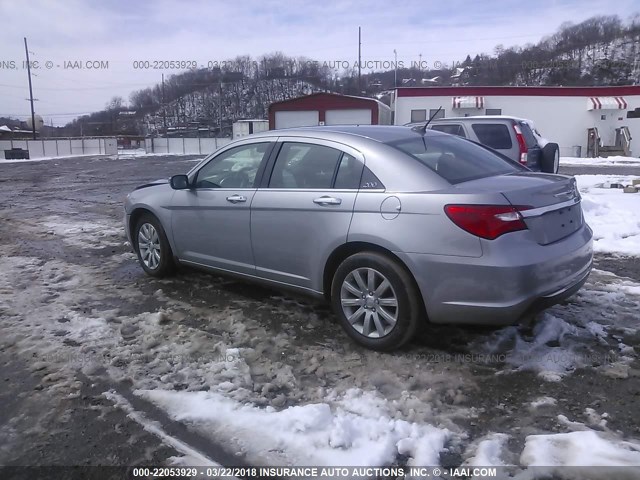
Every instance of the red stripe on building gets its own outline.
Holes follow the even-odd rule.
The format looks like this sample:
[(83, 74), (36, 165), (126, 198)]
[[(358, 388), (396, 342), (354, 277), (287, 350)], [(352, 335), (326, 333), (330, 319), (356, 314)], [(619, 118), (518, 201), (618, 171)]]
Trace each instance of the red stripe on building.
[(589, 87), (548, 87), (500, 86), (496, 87), (490, 86), (463, 86), (461, 87), (403, 87), (397, 89), (397, 97), (446, 96), (548, 96), (597, 97), (636, 95), (640, 95), (640, 86)]

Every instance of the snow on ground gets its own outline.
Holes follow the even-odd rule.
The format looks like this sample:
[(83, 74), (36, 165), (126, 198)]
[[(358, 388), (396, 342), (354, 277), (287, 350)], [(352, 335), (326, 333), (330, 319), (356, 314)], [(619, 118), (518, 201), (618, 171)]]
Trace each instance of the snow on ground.
[(168, 412), (173, 419), (193, 425), (214, 438), (226, 437), (231, 439), (235, 449), (249, 452), (248, 460), (257, 464), (280, 465), (315, 465), (372, 466), (393, 464), (398, 454), (409, 456), (413, 465), (438, 465), (440, 454), (449, 435), (448, 430), (392, 418), (389, 404), (375, 393), (352, 389), (328, 403), (319, 403), (294, 406), (278, 411), (272, 407), (262, 408), (237, 403), (220, 394), (209, 392), (180, 392), (160, 390), (135, 392), (142, 397), (151, 401)]
[[(356, 349), (343, 335), (297, 345), (294, 326), (315, 325), (323, 321), (316, 313), (290, 307), (293, 300), (282, 299), (282, 306), (269, 306), (247, 300), (251, 308), (214, 308), (204, 300), (168, 298), (161, 289), (153, 296), (165, 305), (160, 309), (127, 315), (108, 301), (109, 297), (137, 305), (140, 294), (125, 285), (115, 285), (107, 267), (76, 265), (62, 261), (4, 255), (0, 256), (0, 299), (3, 335), (0, 343), (33, 360), (32, 369), (44, 372), (50, 388), (74, 387), (74, 369), (81, 369), (88, 377), (108, 374), (108, 379), (130, 381), (139, 396), (166, 410), (170, 416), (223, 443), (235, 445), (255, 462), (350, 464), (384, 464), (401, 455), (407, 457), (409, 464), (438, 465), (440, 452), (468, 437), (460, 423), (481, 414), (474, 408), (461, 405), (478, 387), (468, 365), (434, 361), (425, 368), (424, 360), (401, 354), (384, 354)], [(640, 285), (606, 272), (594, 271), (584, 289), (568, 304), (550, 309), (530, 332), (512, 326), (479, 338), (477, 351), (504, 354), (504, 365), (496, 365), (496, 374), (509, 375), (525, 370), (537, 371), (545, 380), (557, 381), (580, 368), (590, 368), (603, 375), (624, 379), (635, 354), (619, 335), (637, 330), (637, 312), (640, 308)], [(71, 247), (92, 250), (122, 240), (120, 228), (109, 222), (87, 222), (58, 217), (46, 217), (47, 226)], [(475, 441), (464, 457), (469, 465), (508, 463), (505, 447), (507, 437), (498, 432)], [(546, 445), (537, 434), (520, 462), (524, 465), (536, 465)], [(617, 455), (626, 460), (635, 458), (624, 442), (610, 438), (610, 458)], [(200, 282), (215, 290), (217, 280), (210, 276), (193, 274), (189, 281), (195, 289)], [(571, 442), (564, 442), (558, 463), (580, 461), (571, 451)], [(607, 428), (595, 411), (584, 414), (598, 428)], [(278, 325), (276, 331), (259, 320), (261, 312)], [(553, 401), (537, 399), (534, 408), (553, 408)], [(574, 430), (574, 424), (558, 419), (560, 426)], [(161, 281), (169, 286), (174, 279)]]
[(0, 157), (0, 164), (21, 163), (25, 163), (45, 161), (53, 161), (51, 160), (63, 161), (66, 159), (76, 159), (86, 157), (95, 157), (100, 155), (109, 158), (103, 154), (78, 154), (74, 155), (70, 155), (50, 157), (42, 157), (27, 159), (12, 159), (8, 160)]
[(576, 175), (577, 184), (582, 196), (582, 203), (585, 219), (594, 232), (594, 251), (599, 252), (606, 252), (627, 255), (640, 256), (640, 193), (623, 193), (622, 189), (616, 188), (601, 188), (612, 183), (631, 184), (631, 180), (639, 177), (627, 176), (601, 175)]
[[(549, 467), (549, 474), (559, 473), (557, 467), (568, 466), (596, 467), (640, 466), (640, 443), (608, 439), (592, 430), (565, 433), (544, 435), (531, 435), (526, 438), (526, 443), (520, 459), (522, 465), (529, 466)], [(581, 478), (592, 478), (589, 468), (580, 471)], [(602, 475), (602, 470), (597, 474)]]
[(557, 404), (557, 400), (554, 398), (546, 396), (544, 396), (536, 399), (530, 403), (531, 408), (535, 409), (546, 406), (554, 406)]
[(118, 150), (117, 158), (122, 159), (134, 158), (149, 157), (156, 157), (179, 156), (187, 156), (200, 155), (201, 158), (192, 160), (195, 161), (199, 161), (208, 154), (188, 153), (147, 153), (143, 147), (139, 149), (123, 150)]
[[(86, 376), (99, 375), (104, 368), (111, 379), (131, 381), (136, 388), (146, 390), (149, 400), (175, 398), (184, 417), (194, 416), (195, 421), (206, 426), (215, 416), (211, 412), (221, 413), (221, 430), (215, 440), (227, 443), (236, 439), (244, 444), (248, 455), (256, 454), (271, 442), (278, 442), (285, 457), (294, 446), (315, 446), (315, 454), (308, 457), (308, 463), (335, 461), (339, 464), (368, 462), (373, 465), (391, 461), (398, 452), (419, 463), (435, 464), (445, 441), (450, 435), (447, 429), (411, 419), (427, 414), (431, 418), (439, 416), (427, 404), (399, 388), (399, 399), (391, 404), (371, 391), (350, 388), (357, 384), (366, 385), (372, 381), (386, 391), (385, 364), (381, 362), (381, 372), (371, 372), (367, 361), (355, 369), (377, 375), (354, 382), (351, 377), (342, 382), (345, 388), (322, 388), (323, 380), (343, 371), (345, 358), (337, 353), (335, 359), (321, 363), (313, 354), (294, 363), (317, 380), (305, 387), (299, 382), (305, 377), (301, 370), (293, 374), (291, 363), (283, 363), (282, 353), (292, 344), (287, 334), (271, 335), (273, 350), (269, 349), (269, 333), (250, 319), (233, 310), (213, 311), (208, 308), (151, 312), (128, 316), (101, 302), (111, 288), (110, 281), (93, 268), (34, 258), (3, 256), (0, 260), (0, 302), (3, 306), (3, 337), (0, 344), (14, 348), (17, 353), (34, 359), (33, 369), (42, 372), (50, 388), (72, 390), (75, 369), (81, 369)], [(186, 315), (207, 316), (211, 331), (188, 327)], [(256, 447), (256, 425), (264, 424), (265, 440)], [(112, 293), (136, 302), (135, 296), (123, 289)], [(439, 382), (455, 393), (455, 382), (444, 379)], [(422, 380), (429, 384), (436, 376), (428, 374)], [(433, 400), (437, 393), (432, 391), (423, 396)], [(82, 229), (72, 229), (81, 237)], [(245, 345), (233, 349), (230, 344)], [(285, 402), (295, 403), (287, 409)]]
[[(220, 466), (220, 465), (192, 447), (178, 439), (166, 433), (159, 423), (148, 419), (143, 413), (136, 410), (133, 407), (123, 396), (114, 391), (107, 392), (102, 395), (116, 406), (127, 413), (127, 416), (143, 427), (147, 432), (151, 433), (161, 439), (166, 445), (170, 445), (184, 455), (180, 457), (170, 457), (171, 464), (176, 465), (203, 466)], [(234, 477), (229, 477), (230, 480), (234, 480)]]
[[(536, 371), (540, 377), (548, 381), (560, 381), (562, 377), (571, 373), (577, 368), (587, 366), (587, 360), (578, 350), (585, 346), (584, 337), (592, 337), (589, 331), (583, 330), (550, 313), (544, 313), (541, 319), (536, 322), (531, 333), (522, 331), (518, 326), (507, 327), (498, 331), (487, 340), (484, 347), (489, 355), (500, 355), (504, 360), (506, 364), (513, 367), (513, 372), (529, 370)], [(500, 373), (509, 372), (505, 370)]]
[(124, 224), (119, 224), (115, 222), (108, 222), (104, 221), (98, 222), (94, 220), (90, 221), (82, 222), (66, 217), (58, 216), (49, 216), (44, 218), (42, 224), (45, 228), (48, 234), (61, 236), (64, 242), (70, 245), (82, 248), (88, 248), (95, 249), (122, 245), (126, 240), (126, 235), (124, 229)]
[(580, 368), (593, 368), (601, 374), (614, 378), (626, 378), (635, 355), (633, 348), (619, 340), (624, 335), (638, 331), (637, 313), (640, 309), (640, 295), (637, 289), (640, 285), (634, 282), (600, 270), (593, 270), (587, 283), (566, 305), (555, 306), (542, 313), (531, 330), (517, 326), (505, 327), (480, 340), (477, 348), (481, 354), (500, 361), (509, 368), (499, 370), (496, 374), (508, 374), (520, 371), (533, 371), (546, 381), (558, 382)]
[(473, 455), (464, 462), (464, 466), (476, 467), (499, 466), (505, 465), (505, 461), (502, 457), (504, 453), (504, 446), (510, 436), (502, 433), (491, 433), (479, 440), (473, 450)]
[(603, 166), (622, 165), (629, 166), (640, 165), (640, 158), (635, 157), (615, 156), (608, 157), (587, 158), (575, 157), (560, 157), (560, 166)]
[(117, 154), (82, 154), (58, 156), (40, 157), (28, 159), (16, 159), (8, 160), (0, 157), (0, 164), (29, 163), (37, 162), (64, 161), (68, 159), (95, 158), (100, 158), (101, 160), (124, 159), (136, 159), (146, 157), (175, 157), (199, 155), (199, 158), (186, 160), (192, 162), (199, 161), (208, 154), (188, 153), (148, 153), (143, 149), (134, 149), (132, 150), (119, 150)]

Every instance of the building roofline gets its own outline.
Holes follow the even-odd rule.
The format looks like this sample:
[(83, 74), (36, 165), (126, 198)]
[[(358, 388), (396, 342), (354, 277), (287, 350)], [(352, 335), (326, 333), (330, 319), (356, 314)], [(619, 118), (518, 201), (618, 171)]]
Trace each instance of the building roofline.
[(640, 95), (640, 85), (638, 86), (608, 86), (586, 87), (540, 86), (466, 86), (452, 87), (448, 86), (420, 87), (400, 87), (396, 88), (398, 98), (402, 97), (461, 96), (559, 96), (582, 97), (616, 96), (633, 95)]
[(301, 100), (313, 97), (324, 95), (332, 96), (338, 98), (346, 98), (374, 102), (387, 108), (389, 108), (387, 105), (375, 98), (358, 96), (350, 95), (345, 95), (333, 92), (317, 92), (310, 94), (283, 100), (271, 103), (269, 107), (284, 104)]

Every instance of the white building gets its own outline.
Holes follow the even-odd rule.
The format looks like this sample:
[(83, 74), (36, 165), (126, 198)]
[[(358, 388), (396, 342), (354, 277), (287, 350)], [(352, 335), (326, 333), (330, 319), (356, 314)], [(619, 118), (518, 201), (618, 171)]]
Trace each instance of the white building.
[(640, 156), (640, 86), (592, 87), (518, 87), (463, 86), (459, 87), (430, 87), (396, 88), (394, 101), (395, 125), (427, 120), (442, 106), (438, 117), (453, 117), (483, 115), (507, 115), (533, 120), (539, 132), (548, 139), (559, 144), (561, 156), (572, 156), (579, 145), (583, 156), (592, 155), (595, 141), (590, 144), (589, 139), (599, 138), (599, 152), (603, 153), (621, 150), (623, 143), (631, 138), (630, 149), (633, 156)]
[(269, 129), (269, 124), (268, 120), (258, 119), (242, 119), (244, 120), (239, 120), (233, 123), (232, 128), (232, 137), (234, 140), (251, 134), (265, 131)]

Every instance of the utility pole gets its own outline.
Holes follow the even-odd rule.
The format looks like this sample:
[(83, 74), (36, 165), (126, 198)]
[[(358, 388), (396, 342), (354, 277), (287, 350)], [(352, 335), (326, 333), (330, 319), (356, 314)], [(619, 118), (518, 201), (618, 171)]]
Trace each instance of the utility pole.
[(219, 135), (222, 136), (222, 121), (223, 117), (222, 104), (222, 73), (220, 78), (219, 85)]
[(397, 53), (396, 49), (393, 50), (394, 56), (394, 89), (397, 88)]
[(361, 27), (359, 27), (358, 30), (358, 94), (360, 95), (362, 91), (361, 80)]
[(162, 95), (163, 115), (163, 119), (165, 138), (167, 134), (167, 127), (166, 112), (165, 93), (164, 74), (162, 74)]
[(32, 82), (31, 77), (30, 66), (29, 53), (27, 43), (27, 38), (25, 36), (24, 40), (26, 56), (28, 76), (28, 80), (30, 97), (31, 116), (32, 126), (32, 132), (33, 140), (36, 140), (36, 127), (35, 120), (34, 103), (32, 87)]

